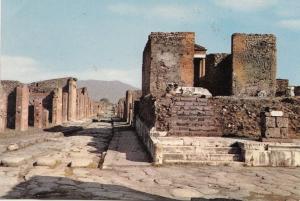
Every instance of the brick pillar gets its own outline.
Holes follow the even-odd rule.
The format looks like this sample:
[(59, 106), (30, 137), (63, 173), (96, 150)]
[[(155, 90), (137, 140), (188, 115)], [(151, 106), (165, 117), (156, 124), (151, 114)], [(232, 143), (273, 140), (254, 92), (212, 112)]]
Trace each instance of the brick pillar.
[(42, 126), (45, 128), (49, 127), (49, 111), (45, 109), (44, 109), (42, 113)]
[(28, 130), (28, 116), (29, 98), (29, 90), (27, 85), (22, 85), (24, 86), (18, 86), (16, 89), (16, 110), (15, 125), (15, 129), (20, 131), (24, 131)]
[(3, 132), (5, 130), (7, 123), (7, 96), (4, 90), (0, 84), (0, 132)]
[(63, 96), (62, 101), (63, 105), (62, 103), (62, 122), (67, 122), (68, 120), (67, 116), (68, 118), (68, 94), (67, 92), (63, 92)]
[(68, 121), (76, 120), (76, 108), (77, 86), (76, 81), (74, 79), (70, 79), (69, 82), (69, 86), (68, 84), (69, 89), (68, 106)]
[(63, 99), (62, 88), (57, 88), (54, 90), (53, 101), (52, 99), (53, 104), (52, 113), (52, 122), (54, 125), (58, 125), (62, 123), (62, 117), (63, 103)]
[(35, 98), (34, 101), (34, 127), (37, 128), (41, 128), (43, 127), (42, 116), (43, 111), (42, 98)]

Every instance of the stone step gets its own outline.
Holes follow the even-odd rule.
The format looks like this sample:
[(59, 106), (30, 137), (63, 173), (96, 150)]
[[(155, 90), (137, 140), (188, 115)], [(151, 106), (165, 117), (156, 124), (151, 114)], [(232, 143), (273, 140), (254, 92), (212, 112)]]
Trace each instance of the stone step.
[(169, 130), (169, 135), (176, 136), (189, 136), (206, 137), (220, 137), (222, 136), (222, 132), (221, 132), (217, 130), (212, 130), (208, 131), (210, 130), (197, 131), (181, 130), (171, 130), (170, 132)]
[(199, 132), (206, 131), (218, 131), (219, 128), (213, 125), (207, 126), (209, 125), (204, 125), (202, 126), (171, 126), (170, 129), (171, 133), (173, 131), (177, 132), (178, 131), (201, 131)]
[(169, 164), (187, 164), (192, 165), (194, 164), (198, 166), (224, 166), (237, 167), (241, 167), (245, 166), (245, 164), (244, 162), (236, 161), (214, 161), (190, 160), (165, 160), (164, 163)]
[(178, 160), (195, 161), (240, 161), (240, 155), (238, 154), (175, 154), (171, 153), (173, 154), (163, 154), (163, 161), (168, 160)]
[(190, 153), (194, 154), (198, 153), (205, 154), (239, 154), (240, 152), (240, 148), (238, 147), (210, 147), (192, 146), (163, 146), (163, 153), (182, 153), (186, 154)]

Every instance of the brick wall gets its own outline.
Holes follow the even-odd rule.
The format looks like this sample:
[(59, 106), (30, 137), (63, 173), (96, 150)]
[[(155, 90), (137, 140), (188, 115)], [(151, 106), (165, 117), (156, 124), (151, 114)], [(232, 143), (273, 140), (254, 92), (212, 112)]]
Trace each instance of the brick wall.
[(276, 39), (274, 35), (268, 34), (241, 34), (237, 33), (232, 35), (232, 60), (233, 76), (232, 91), (234, 95), (239, 96), (256, 96), (260, 94), (260, 96), (274, 96), (276, 89)]
[(194, 46), (194, 42), (195, 34), (191, 32), (175, 32), (169, 33), (157, 32), (149, 34), (149, 38), (143, 53), (142, 86), (142, 90), (144, 96), (150, 93), (155, 96), (159, 96), (164, 93), (168, 83), (175, 82), (182, 86), (193, 86), (194, 80), (193, 68)]

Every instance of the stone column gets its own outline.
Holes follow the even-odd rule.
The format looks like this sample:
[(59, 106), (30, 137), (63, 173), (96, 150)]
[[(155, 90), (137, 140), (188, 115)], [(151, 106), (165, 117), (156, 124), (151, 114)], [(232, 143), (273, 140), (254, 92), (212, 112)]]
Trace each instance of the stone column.
[(24, 131), (28, 130), (28, 116), (29, 98), (29, 90), (27, 85), (22, 85), (24, 86), (18, 86), (16, 89), (16, 110), (15, 125), (15, 129), (20, 131)]
[(45, 128), (49, 127), (49, 111), (45, 109), (44, 108), (42, 115), (42, 126)]
[(53, 99), (52, 118), (52, 122), (54, 125), (58, 125), (62, 123), (62, 119), (63, 101), (63, 97), (62, 88), (56, 88), (54, 91)]
[(76, 119), (80, 119), (80, 90), (77, 90), (76, 99)]
[(131, 90), (127, 90), (126, 93), (126, 121), (129, 123), (131, 123), (132, 114), (132, 110), (133, 96), (133, 92)]
[(67, 116), (68, 118), (68, 94), (67, 92), (63, 92), (63, 96), (62, 103), (63, 101), (62, 108), (62, 122), (67, 122), (68, 120)]
[(0, 83), (0, 132), (3, 132), (5, 130), (7, 123), (7, 96), (4, 90), (1, 85)]
[(81, 96), (81, 106), (80, 111), (81, 115), (80, 113), (81, 119), (84, 119), (84, 102), (85, 104), (84, 98), (85, 98), (83, 93), (82, 91), (80, 98)]
[(34, 127), (37, 128), (41, 128), (43, 127), (42, 116), (43, 111), (42, 98), (35, 98), (34, 101)]
[(68, 121), (71, 121), (76, 120), (76, 108), (77, 86), (76, 81), (74, 79), (70, 79), (69, 82), (68, 88), (69, 92), (68, 103)]
[(88, 117), (87, 112), (88, 97), (87, 90), (85, 90), (84, 97), (84, 118), (87, 118)]

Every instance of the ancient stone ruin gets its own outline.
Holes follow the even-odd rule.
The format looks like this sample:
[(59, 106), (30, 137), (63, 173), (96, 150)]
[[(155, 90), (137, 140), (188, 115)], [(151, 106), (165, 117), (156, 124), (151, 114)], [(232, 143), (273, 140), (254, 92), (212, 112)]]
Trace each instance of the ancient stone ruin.
[(167, 33), (155, 32), (150, 34), (143, 53), (142, 80), (142, 92), (127, 91), (126, 98), (120, 99), (117, 105), (117, 115), (132, 125), (147, 148), (156, 164), (173, 163), (226, 164), (242, 163), (255, 166), (300, 166), (300, 147), (292, 140), (300, 137), (300, 110), (299, 87), (289, 86), (288, 80), (276, 79), (276, 37), (271, 34), (245, 34), (237, 33), (232, 35), (231, 53), (221, 53), (207, 54), (207, 49), (195, 43), (195, 33), (189, 32), (177, 32)]
[(27, 131), (29, 127), (40, 128), (46, 128), (64, 123), (70, 121), (78, 120), (92, 117), (100, 114), (103, 108), (101, 102), (93, 101), (89, 96), (86, 88), (77, 88), (76, 78), (68, 77), (66, 78), (47, 80), (28, 84), (24, 84), (17, 81), (2, 80), (0, 87), (0, 132), (3, 132), (7, 129), (14, 129), (20, 131)]

